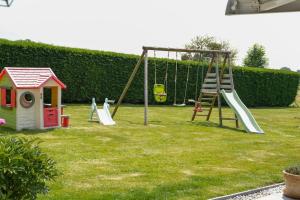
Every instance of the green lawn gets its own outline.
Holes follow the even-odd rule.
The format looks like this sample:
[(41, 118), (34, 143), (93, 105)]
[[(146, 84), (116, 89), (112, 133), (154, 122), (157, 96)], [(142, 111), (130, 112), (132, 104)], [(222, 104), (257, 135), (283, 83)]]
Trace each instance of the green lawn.
[[(147, 127), (143, 126), (143, 107), (127, 106), (121, 107), (116, 117), (117, 127), (106, 127), (87, 121), (90, 107), (86, 105), (73, 105), (66, 108), (66, 113), (71, 114), (71, 129), (59, 129), (46, 132), (25, 132), (15, 133), (6, 129), (0, 129), (3, 134), (13, 134), (18, 136), (37, 137), (43, 139), (42, 148), (54, 158), (63, 174), (56, 182), (50, 184), (51, 190), (47, 196), (40, 196), (40, 199), (113, 199), (123, 200), (134, 199), (203, 199), (228, 194), (275, 183), (282, 182), (282, 169), (289, 165), (300, 161), (300, 108), (295, 108), (254, 109), (251, 110), (266, 134), (262, 135), (248, 134), (240, 130), (233, 129), (233, 122), (226, 122), (227, 128), (218, 128), (216, 110), (214, 111), (212, 122), (205, 122), (199, 118), (193, 124), (190, 120), (192, 107), (150, 107), (150, 120), (151, 124)], [(229, 116), (233, 113), (229, 109), (225, 109), (224, 113)]]
[(299, 106), (300, 102), (300, 84), (299, 86), (298, 93), (296, 98), (296, 102)]

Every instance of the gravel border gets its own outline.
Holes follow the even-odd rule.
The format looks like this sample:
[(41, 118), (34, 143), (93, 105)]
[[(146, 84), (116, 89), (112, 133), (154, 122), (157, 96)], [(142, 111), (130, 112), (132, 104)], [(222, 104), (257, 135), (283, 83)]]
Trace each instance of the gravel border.
[(280, 184), (276, 184), (268, 186), (255, 189), (242, 192), (224, 196), (213, 198), (209, 200), (252, 200), (260, 198), (266, 196), (276, 193), (280, 193), (284, 187), (284, 183), (278, 183)]

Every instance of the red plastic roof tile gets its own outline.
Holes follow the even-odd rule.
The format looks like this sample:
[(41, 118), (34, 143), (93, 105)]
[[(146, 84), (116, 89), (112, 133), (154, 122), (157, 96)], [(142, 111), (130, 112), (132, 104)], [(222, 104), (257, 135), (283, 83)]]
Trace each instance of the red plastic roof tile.
[(57, 83), (64, 89), (66, 88), (66, 85), (59, 80), (51, 69), (52, 68), (34, 68), (14, 67), (7, 67), (2, 70), (2, 71), (0, 75), (0, 81), (3, 76), (6, 72), (13, 82), (16, 88), (18, 89), (27, 88), (25, 89), (34, 88), (39, 88), (43, 86), (47, 81), (51, 79), (55, 81)]

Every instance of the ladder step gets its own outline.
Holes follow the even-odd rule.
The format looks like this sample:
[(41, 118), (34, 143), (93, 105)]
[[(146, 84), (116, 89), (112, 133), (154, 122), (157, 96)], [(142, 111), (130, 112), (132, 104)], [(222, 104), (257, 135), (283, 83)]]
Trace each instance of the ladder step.
[(220, 81), (222, 82), (220, 83), (225, 84), (231, 84), (231, 80), (229, 79), (224, 79)]
[(222, 118), (222, 120), (227, 120), (238, 121), (238, 119), (234, 118)]
[(217, 79), (213, 79), (207, 78), (203, 81), (206, 83), (216, 83), (217, 81)]
[(231, 89), (233, 87), (230, 85), (221, 85), (221, 89)]
[(202, 98), (213, 98), (217, 96), (218, 94), (217, 93), (211, 94), (213, 93), (202, 93)]
[(202, 89), (201, 92), (207, 94), (205, 95), (210, 94), (215, 94), (213, 95), (217, 94), (217, 89)]
[(205, 114), (198, 114), (195, 116), (206, 116), (207, 117), (209, 115)]
[(201, 98), (201, 101), (210, 101), (214, 99), (215, 98)]
[(211, 78), (215, 78), (216, 77), (216, 73), (207, 73), (206, 77)]
[(201, 106), (203, 107), (204, 106), (209, 107), (213, 104), (209, 104), (205, 102), (201, 102)]
[(211, 109), (207, 107), (205, 108), (201, 107), (201, 108), (200, 110), (200, 106), (199, 108), (195, 108), (194, 111), (199, 112), (208, 111)]
[(222, 78), (231, 78), (230, 74), (223, 74)]
[(202, 93), (204, 97), (205, 96), (215, 97), (219, 94), (215, 93)]
[(202, 87), (204, 89), (215, 88), (213, 89), (217, 88), (217, 84), (203, 84)]

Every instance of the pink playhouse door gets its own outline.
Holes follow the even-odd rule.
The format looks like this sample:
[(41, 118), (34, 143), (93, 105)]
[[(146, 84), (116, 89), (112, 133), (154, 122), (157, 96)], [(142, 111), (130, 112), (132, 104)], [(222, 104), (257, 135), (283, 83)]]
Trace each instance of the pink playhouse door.
[(45, 128), (58, 127), (59, 123), (59, 117), (58, 119), (59, 114), (58, 105), (58, 88), (56, 87), (50, 87), (48, 88), (44, 88), (44, 93), (43, 91), (44, 97), (44, 126)]
[(45, 128), (56, 127), (58, 126), (58, 109), (56, 108), (44, 108), (44, 126)]

